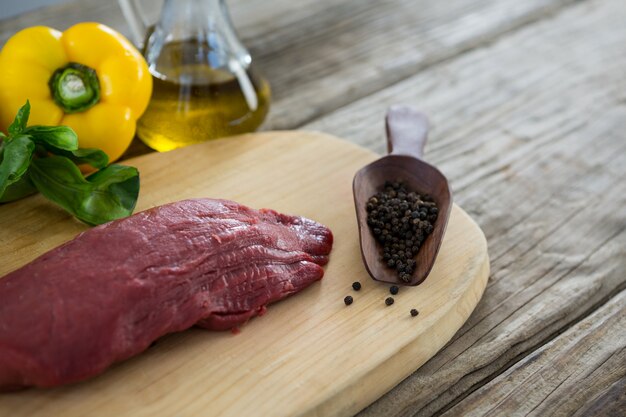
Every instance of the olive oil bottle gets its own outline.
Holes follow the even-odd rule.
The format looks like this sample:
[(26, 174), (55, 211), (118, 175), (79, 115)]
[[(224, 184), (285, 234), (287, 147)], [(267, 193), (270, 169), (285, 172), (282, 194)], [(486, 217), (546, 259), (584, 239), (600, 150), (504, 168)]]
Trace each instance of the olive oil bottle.
[[(153, 78), (153, 91), (150, 103), (137, 125), (137, 133), (140, 139), (155, 150), (165, 151), (221, 137), (254, 131), (261, 125), (269, 109), (270, 91), (269, 84), (253, 70), (251, 56), (237, 38), (224, 0), (165, 0), (159, 21), (147, 30), (143, 51)], [(131, 2), (124, 9), (135, 32), (142, 32), (141, 19), (136, 19), (137, 7)]]
[[(250, 69), (236, 73), (200, 64), (178, 64), (179, 60), (172, 60), (173, 64), (164, 64), (160, 66), (160, 72), (153, 71), (153, 94), (148, 108), (138, 122), (137, 132), (142, 141), (155, 150), (164, 151), (216, 138), (254, 131), (261, 125), (269, 109), (270, 92), (268, 83), (258, 76)], [(197, 49), (197, 43), (193, 41), (170, 43), (164, 46), (161, 56), (184, 56), (186, 51)]]

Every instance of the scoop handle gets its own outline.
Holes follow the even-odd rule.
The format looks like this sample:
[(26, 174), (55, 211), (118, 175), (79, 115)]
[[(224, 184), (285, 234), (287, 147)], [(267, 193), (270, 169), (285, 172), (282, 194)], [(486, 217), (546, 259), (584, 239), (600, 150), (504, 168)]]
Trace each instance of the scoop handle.
[(389, 108), (386, 117), (386, 127), (387, 135), (388, 153), (394, 155), (405, 155), (417, 158), (422, 160), (425, 145), (427, 141), (427, 136), (429, 128), (429, 123), (426, 116), (412, 107), (403, 105), (394, 105)]

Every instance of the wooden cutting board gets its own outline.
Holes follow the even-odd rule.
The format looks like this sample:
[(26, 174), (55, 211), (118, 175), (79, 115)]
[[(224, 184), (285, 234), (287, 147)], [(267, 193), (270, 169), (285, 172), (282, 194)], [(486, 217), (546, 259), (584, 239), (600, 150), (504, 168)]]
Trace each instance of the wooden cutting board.
[[(146, 155), (126, 162), (141, 169), (141, 192), (137, 210), (191, 197), (215, 197), (231, 199), (256, 208), (266, 207), (311, 218), (328, 225), (334, 232), (335, 243), (324, 279), (295, 296), (269, 307), (267, 314), (246, 324), (239, 335), (193, 329), (163, 338), (144, 353), (114, 367), (90, 381), (54, 389), (32, 389), (0, 396), (0, 416), (233, 416), (348, 416), (367, 406), (423, 364), (448, 342), (469, 316), (483, 293), (490, 269), (484, 234), (466, 213), (455, 205), (438, 259), (428, 279), (418, 287), (402, 287), (392, 306), (385, 306), (389, 286), (372, 281), (364, 269), (360, 255), (351, 188), (353, 175), (359, 168), (377, 158), (376, 154), (325, 134), (306, 132), (270, 132), (229, 138), (166, 153)], [(0, 277), (88, 228), (39, 196), (0, 206)], [(364, 287), (357, 293), (350, 288), (353, 281), (360, 281)], [(347, 308), (342, 298), (352, 294), (355, 302)], [(408, 312), (415, 307), (420, 313), (414, 319)]]

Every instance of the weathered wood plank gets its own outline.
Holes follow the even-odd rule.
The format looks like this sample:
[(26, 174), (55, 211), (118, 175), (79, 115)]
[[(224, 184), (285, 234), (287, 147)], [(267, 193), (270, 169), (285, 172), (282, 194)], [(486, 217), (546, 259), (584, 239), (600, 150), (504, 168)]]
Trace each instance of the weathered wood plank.
[(113, 27), (128, 36), (129, 34), (128, 27), (119, 7), (117, 1), (76, 0), (40, 8), (8, 19), (0, 20), (0, 45), (4, 44), (10, 36), (16, 32), (29, 26), (42, 25), (48, 26), (63, 30), (76, 23), (83, 21), (97, 21)]
[(356, 102), (304, 127), (334, 133), (382, 152), (384, 144), (382, 115), (389, 104), (400, 102), (418, 103), (432, 118), (434, 126), (426, 158), (437, 163), (450, 178), (456, 201), (467, 207), (485, 231), (489, 241), (493, 275), (482, 303), (454, 341), (410, 378), (365, 411), (362, 415), (436, 415), (580, 319), (626, 285), (624, 242), (619, 234), (626, 224), (625, 200), (626, 168), (626, 78), (622, 68), (626, 65), (624, 16), (626, 9), (620, 1), (606, 1), (582, 3), (551, 19), (507, 36), (492, 46), (466, 54)]
[[(94, 20), (110, 26), (127, 36), (132, 37), (130, 30), (119, 6), (117, 1), (83, 0), (66, 0), (65, 2), (37, 9), (8, 19), (0, 20), (0, 44), (4, 44), (13, 33), (27, 27), (35, 25), (46, 25), (62, 30), (78, 22), (89, 20)], [(314, 13), (325, 7), (325, 1), (307, 0), (301, 0), (297, 3), (280, 0), (270, 0), (275, 4), (269, 4), (263, 0), (234, 0), (229, 2), (230, 8), (238, 27), (242, 28), (247, 38), (255, 39), (261, 35), (268, 39), (275, 38), (277, 34), (275, 28), (287, 28), (297, 23), (304, 13)], [(152, 22), (157, 20), (163, 0), (141, 0), (147, 21)], [(305, 8), (304, 12), (296, 12)], [(298, 28), (291, 27), (292, 31)]]
[(274, 129), (293, 128), (309, 120), (334, 110), (352, 101), (412, 75), (426, 67), (488, 42), (502, 34), (539, 19), (571, 2), (567, 0), (533, 0), (524, 2), (503, 0), (451, 0), (444, 2), (417, 0), (367, 0), (359, 1), (327, 0), (319, 11), (313, 12), (303, 8), (298, 11), (300, 16), (293, 26), (272, 29), (275, 42), (268, 42), (266, 37), (250, 38), (248, 43), (257, 54), (258, 62), (274, 86), (275, 102), (266, 127)]
[[(596, 416), (611, 411), (626, 411), (626, 391), (623, 386), (626, 379), (626, 291), (622, 291), (602, 307), (551, 342), (532, 353), (444, 414), (449, 417), (462, 415), (467, 417), (489, 415), (524, 416), (568, 416), (592, 412)], [(621, 244), (626, 244), (626, 234), (622, 234)], [(603, 406), (597, 409), (596, 404)]]
[(582, 407), (575, 413), (573, 417), (607, 417), (623, 415), (626, 409), (626, 377), (624, 377), (614, 383), (598, 396), (589, 403)]

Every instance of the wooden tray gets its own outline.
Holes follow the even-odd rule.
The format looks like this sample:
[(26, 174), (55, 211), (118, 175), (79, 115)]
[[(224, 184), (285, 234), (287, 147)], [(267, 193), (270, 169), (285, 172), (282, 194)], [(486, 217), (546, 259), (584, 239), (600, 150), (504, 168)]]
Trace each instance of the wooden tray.
[[(267, 314), (246, 324), (239, 335), (195, 329), (163, 338), (147, 352), (118, 365), (90, 381), (55, 389), (35, 389), (0, 395), (0, 416), (212, 416), (236, 416), (351, 415), (371, 403), (432, 357), (464, 323), (482, 295), (490, 271), (484, 234), (468, 215), (455, 205), (438, 259), (428, 279), (418, 287), (402, 287), (392, 306), (385, 306), (384, 299), (389, 295), (388, 286), (370, 280), (361, 262), (351, 186), (355, 171), (378, 157), (374, 153), (325, 134), (295, 131), (252, 134), (210, 142), (167, 153), (147, 155), (125, 162), (140, 168), (142, 188), (137, 210), (190, 197), (215, 197), (231, 199), (256, 208), (269, 207), (283, 212), (307, 216), (329, 226), (335, 234), (335, 244), (324, 279), (299, 294), (269, 307)], [(38, 195), (0, 207), (0, 277), (87, 228)], [(360, 281), (364, 287), (357, 293), (350, 288), (353, 281)], [(354, 303), (347, 308), (342, 301), (346, 295), (354, 296)], [(415, 307), (420, 314), (413, 319), (408, 312)]]

